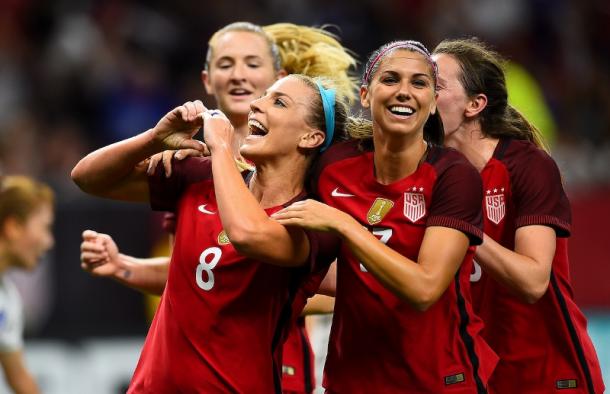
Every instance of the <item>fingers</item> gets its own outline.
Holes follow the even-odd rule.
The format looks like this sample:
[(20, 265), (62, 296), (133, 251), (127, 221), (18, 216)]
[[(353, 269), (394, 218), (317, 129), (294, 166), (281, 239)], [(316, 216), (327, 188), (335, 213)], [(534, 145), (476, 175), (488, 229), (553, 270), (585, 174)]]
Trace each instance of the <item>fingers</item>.
[(163, 165), (166, 178), (170, 178), (172, 171), (172, 164), (171, 164), (174, 151), (170, 151), (168, 150), (161, 153)]
[(149, 158), (149, 162), (147, 170), (147, 175), (153, 175), (156, 168), (160, 160), (162, 160), (162, 152), (161, 152), (154, 155)]
[(85, 230), (82, 234), (83, 240), (89, 241), (94, 239), (97, 237), (98, 233), (92, 230)]
[(182, 160), (187, 157), (198, 157), (206, 155), (207, 147), (206, 145), (202, 143), (205, 147), (205, 151), (203, 152), (199, 150), (191, 149), (182, 149), (175, 152), (174, 157), (177, 160)]

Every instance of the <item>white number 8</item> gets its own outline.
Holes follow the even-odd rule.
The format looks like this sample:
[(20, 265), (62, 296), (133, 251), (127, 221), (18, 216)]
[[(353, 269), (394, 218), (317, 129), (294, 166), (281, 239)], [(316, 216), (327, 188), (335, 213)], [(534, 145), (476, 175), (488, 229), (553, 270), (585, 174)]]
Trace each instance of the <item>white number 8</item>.
[[(222, 253), (221, 249), (217, 247), (211, 247), (204, 250), (200, 256), (196, 271), (196, 281), (198, 286), (202, 289), (206, 291), (210, 290), (214, 287), (215, 281), (214, 275), (212, 271), (220, 260)], [(209, 255), (214, 255), (209, 263), (206, 260)], [(207, 273), (207, 280), (204, 280), (203, 272)]]

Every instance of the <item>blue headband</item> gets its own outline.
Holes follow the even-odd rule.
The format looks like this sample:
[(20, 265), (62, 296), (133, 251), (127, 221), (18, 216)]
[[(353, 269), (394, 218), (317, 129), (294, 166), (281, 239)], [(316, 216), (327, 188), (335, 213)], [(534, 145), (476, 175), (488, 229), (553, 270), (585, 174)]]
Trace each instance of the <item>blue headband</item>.
[(319, 90), (322, 101), (324, 112), (325, 117), (326, 133), (326, 137), (323, 145), (319, 152), (322, 152), (328, 148), (333, 140), (335, 120), (335, 111), (334, 107), (335, 103), (335, 89), (326, 89), (318, 82), (316, 82)]

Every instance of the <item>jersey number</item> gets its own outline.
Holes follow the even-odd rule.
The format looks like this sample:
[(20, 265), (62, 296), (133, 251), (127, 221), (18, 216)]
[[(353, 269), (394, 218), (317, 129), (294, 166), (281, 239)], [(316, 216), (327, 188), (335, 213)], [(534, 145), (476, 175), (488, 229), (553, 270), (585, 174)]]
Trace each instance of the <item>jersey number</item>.
[(214, 287), (215, 281), (214, 273), (212, 271), (218, 263), (222, 254), (222, 250), (217, 247), (210, 247), (203, 251), (199, 258), (199, 263), (196, 269), (196, 281), (198, 286), (205, 291), (209, 291)]
[[(372, 234), (379, 237), (380, 242), (384, 243), (382, 244), (387, 244), (393, 233), (391, 228), (373, 228), (372, 230)], [(367, 270), (361, 262), (360, 264), (360, 268), (361, 272), (368, 272)]]

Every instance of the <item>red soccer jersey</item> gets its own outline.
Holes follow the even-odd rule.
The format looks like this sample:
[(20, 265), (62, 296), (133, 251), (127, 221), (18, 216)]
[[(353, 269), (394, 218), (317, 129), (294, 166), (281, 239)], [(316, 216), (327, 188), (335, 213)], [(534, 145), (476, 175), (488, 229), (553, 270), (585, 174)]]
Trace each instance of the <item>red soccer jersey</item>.
[[(208, 159), (191, 158), (174, 164), (172, 177), (166, 179), (159, 169), (150, 179), (151, 203), (154, 209), (175, 211), (177, 216), (175, 245), (170, 265), (166, 288), (146, 339), (142, 353), (129, 389), (129, 393), (166, 393), (189, 392), (216, 393), (232, 392), (255, 393), (280, 393), (280, 368), (274, 361), (286, 327), (292, 316), (291, 304), (295, 294), (311, 267), (285, 268), (262, 263), (239, 255), (232, 246), (223, 230), (217, 207), (212, 178), (211, 164)], [(320, 247), (315, 235), (309, 235), (313, 259)], [(266, 210), (269, 215), (283, 207), (279, 206)]]
[(492, 279), (476, 265), (475, 270), (471, 276), (474, 310), (485, 322), (484, 337), (501, 358), (490, 382), (490, 388), (496, 393), (554, 393), (558, 390), (570, 388), (569, 393), (602, 393), (604, 389), (598, 360), (592, 343), (586, 331), (586, 319), (574, 302), (570, 282), (567, 247), (571, 218), (569, 202), (563, 189), (559, 172), (555, 163), (548, 155), (530, 142), (501, 138), (492, 157), (481, 173), (484, 189), (483, 208), (485, 233), (507, 248), (513, 250), (516, 228), (529, 225), (545, 225), (554, 228), (557, 234), (556, 252), (552, 265), (550, 284), (546, 293), (539, 301), (532, 305), (522, 302), (505, 287)]
[[(482, 392), (498, 358), (479, 335), (483, 323), (471, 312), (469, 283), (474, 247), (470, 247), (455, 278), (439, 300), (425, 312), (420, 312), (388, 290), (360, 264), (347, 247), (343, 246), (338, 259), (335, 309), (325, 371), (324, 385), (330, 393), (473, 393)], [(374, 177), (373, 153), (359, 150), (357, 141), (349, 141), (332, 147), (324, 155), (317, 169), (317, 194), (322, 201), (350, 214), (392, 249), (415, 261), (427, 226), (445, 226), (463, 231), (474, 245), (481, 241), (481, 213), (479, 204), (481, 181), (475, 170), (458, 151), (431, 147), (426, 159), (412, 175), (389, 185), (381, 185)]]

